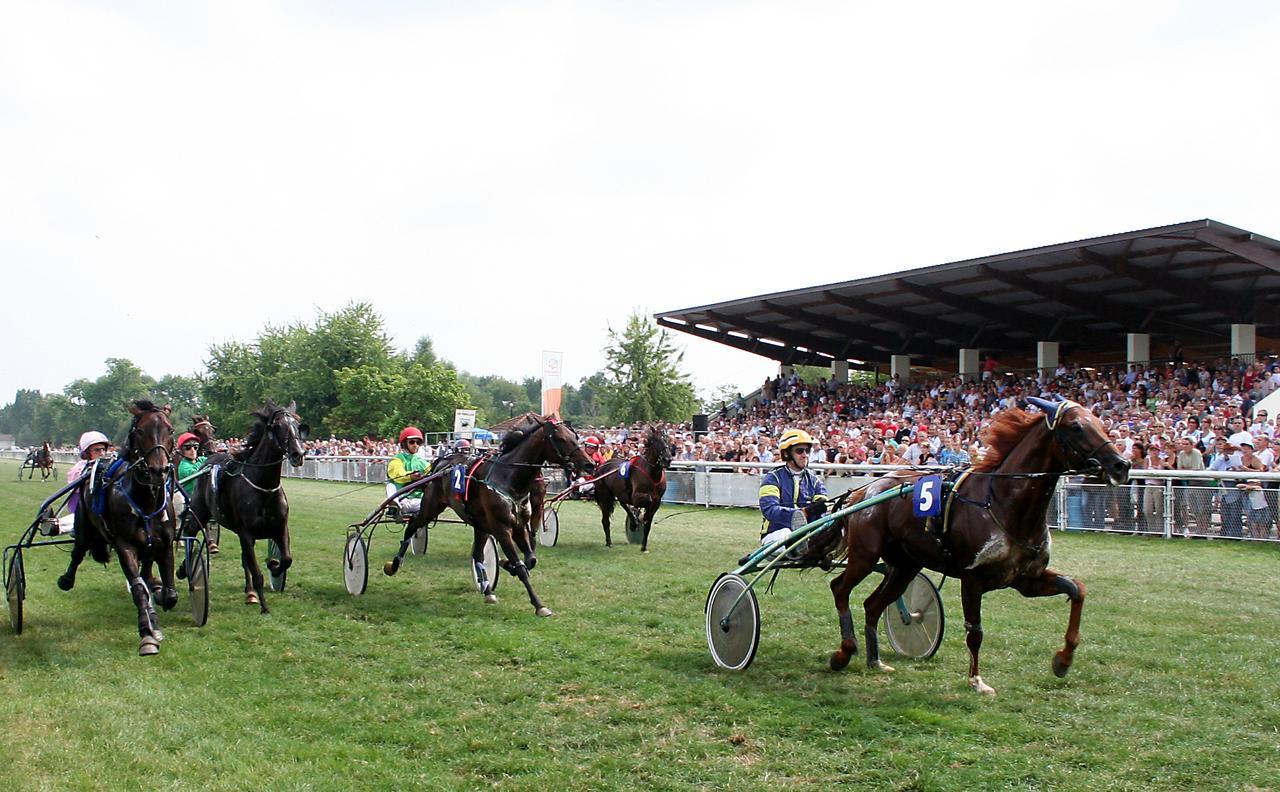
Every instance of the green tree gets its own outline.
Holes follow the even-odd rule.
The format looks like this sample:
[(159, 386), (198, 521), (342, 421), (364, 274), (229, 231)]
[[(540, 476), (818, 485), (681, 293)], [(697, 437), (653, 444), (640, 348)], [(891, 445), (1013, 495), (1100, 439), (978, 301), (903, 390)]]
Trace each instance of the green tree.
[(106, 360), (108, 371), (96, 380), (78, 379), (65, 388), (66, 396), (83, 407), (82, 419), (86, 429), (96, 429), (103, 432), (117, 445), (123, 443), (131, 418), (125, 406), (131, 401), (137, 399), (153, 399), (156, 381), (145, 374), (128, 359), (110, 358)]
[(613, 422), (628, 423), (654, 420), (687, 421), (698, 406), (693, 385), (679, 367), (684, 353), (676, 349), (667, 331), (657, 327), (647, 315), (633, 312), (621, 333), (608, 329), (610, 344), (605, 348), (607, 377), (601, 398), (609, 417)]

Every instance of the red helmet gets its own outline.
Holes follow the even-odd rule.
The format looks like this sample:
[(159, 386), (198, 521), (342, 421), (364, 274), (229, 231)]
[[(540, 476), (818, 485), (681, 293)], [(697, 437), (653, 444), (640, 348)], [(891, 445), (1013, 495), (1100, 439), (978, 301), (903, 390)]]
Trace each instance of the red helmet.
[(421, 430), (413, 426), (408, 426), (403, 429), (399, 435), (399, 441), (400, 445), (404, 445), (408, 439), (415, 438), (421, 441), (424, 441), (424, 436)]
[(589, 436), (583, 441), (585, 445), (591, 447), (599, 447), (601, 444), (601, 440), (594, 436)]
[(197, 435), (187, 432), (178, 437), (176, 444), (177, 448), (181, 449), (187, 442), (193, 442), (200, 443), (200, 439)]

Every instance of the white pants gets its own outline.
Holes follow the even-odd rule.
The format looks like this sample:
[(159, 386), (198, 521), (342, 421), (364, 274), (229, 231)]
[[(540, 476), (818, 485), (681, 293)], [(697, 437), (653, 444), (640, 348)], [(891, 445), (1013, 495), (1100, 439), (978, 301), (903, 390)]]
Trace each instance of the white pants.
[(792, 532), (791, 528), (781, 528), (766, 534), (761, 541), (761, 547), (766, 546), (785, 539), (789, 538)]

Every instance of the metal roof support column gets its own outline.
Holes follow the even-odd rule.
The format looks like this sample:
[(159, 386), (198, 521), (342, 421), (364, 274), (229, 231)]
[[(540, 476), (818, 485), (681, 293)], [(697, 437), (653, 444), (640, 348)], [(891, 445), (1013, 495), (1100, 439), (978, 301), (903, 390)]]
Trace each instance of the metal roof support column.
[(1149, 334), (1141, 333), (1129, 333), (1127, 336), (1127, 361), (1130, 365), (1139, 363), (1145, 365), (1149, 363), (1150, 359), (1150, 338)]
[(1256, 353), (1256, 326), (1252, 324), (1232, 324), (1230, 329), (1231, 345), (1231, 355), (1252, 358)]
[(1037, 346), (1037, 368), (1042, 376), (1042, 380), (1051, 378), (1059, 363), (1059, 343), (1054, 341), (1038, 341)]
[(831, 374), (833, 379), (839, 383), (847, 383), (849, 380), (849, 362), (846, 360), (833, 360), (831, 363)]
[(911, 371), (911, 360), (910, 355), (892, 355), (891, 360), (891, 377), (898, 377), (901, 383), (906, 383), (910, 381)]
[(967, 382), (974, 382), (980, 377), (979, 350), (975, 348), (961, 348), (959, 351), (958, 372), (962, 381)]

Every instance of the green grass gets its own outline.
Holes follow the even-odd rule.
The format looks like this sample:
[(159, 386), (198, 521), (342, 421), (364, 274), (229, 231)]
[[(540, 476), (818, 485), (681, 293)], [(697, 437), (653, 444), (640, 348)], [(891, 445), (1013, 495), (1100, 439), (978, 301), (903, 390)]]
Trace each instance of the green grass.
[[(168, 634), (160, 657), (138, 658), (133, 610), (117, 568), (86, 564), (72, 593), (56, 590), (67, 555), (51, 547), (28, 554), (27, 628), (22, 636), (0, 631), (0, 775), (7, 789), (127, 788), (300, 789), (386, 788), (617, 789), (815, 788), (920, 789), (1235, 789), (1280, 787), (1280, 611), (1276, 606), (1276, 546), (1055, 534), (1055, 566), (1087, 581), (1089, 594), (1075, 668), (1063, 681), (1048, 666), (1066, 625), (1065, 598), (1026, 600), (1008, 590), (985, 597), (983, 674), (1000, 695), (982, 698), (968, 690), (957, 583), (943, 586), (949, 624), (941, 652), (926, 662), (886, 655), (896, 674), (826, 670), (839, 636), (825, 576), (786, 573), (762, 600), (762, 645), (753, 667), (738, 674), (715, 669), (705, 648), (703, 606), (708, 587), (757, 538), (758, 520), (750, 511), (692, 510), (656, 525), (650, 555), (625, 544), (605, 549), (594, 505), (569, 502), (562, 511), (560, 545), (541, 551), (534, 585), (557, 616), (537, 619), (515, 579), (503, 575), (498, 605), (485, 605), (468, 580), (469, 528), (439, 525), (425, 558), (411, 556), (395, 579), (379, 572), (396, 543), (388, 532), (374, 539), (368, 594), (354, 599), (343, 590), (339, 566), (345, 526), (375, 505), (382, 489), (289, 480), (295, 559), (287, 592), (269, 596), (271, 616), (244, 605), (233, 538), (213, 563), (211, 621), (203, 630), (190, 626), (186, 599), (162, 618)], [(0, 464), (0, 539), (14, 540), (51, 486), (13, 480), (16, 463)]]

